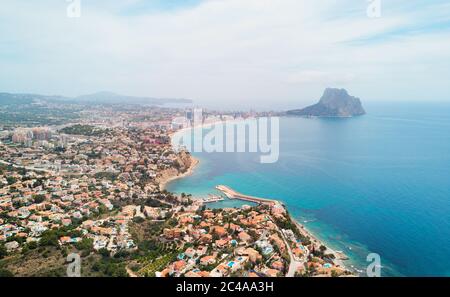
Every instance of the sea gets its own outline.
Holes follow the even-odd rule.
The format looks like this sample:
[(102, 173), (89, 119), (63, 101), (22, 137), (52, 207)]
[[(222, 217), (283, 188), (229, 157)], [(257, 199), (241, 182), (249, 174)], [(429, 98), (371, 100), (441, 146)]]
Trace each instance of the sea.
[[(278, 161), (272, 164), (261, 164), (258, 153), (192, 153), (201, 162), (190, 176), (171, 182), (166, 189), (176, 193), (190, 193), (195, 197), (205, 197), (209, 194), (218, 194), (214, 186), (222, 184), (249, 195), (278, 199), (284, 203), (292, 216), (333, 249), (344, 252), (350, 258), (345, 265), (364, 276), (368, 265), (367, 255), (375, 253), (381, 257), (381, 276), (450, 276), (450, 103), (417, 103), (398, 102), (365, 104), (367, 115), (351, 118), (312, 118), (280, 117), (280, 152)], [(244, 203), (236, 200), (225, 200), (208, 205), (211, 207), (240, 207)]]

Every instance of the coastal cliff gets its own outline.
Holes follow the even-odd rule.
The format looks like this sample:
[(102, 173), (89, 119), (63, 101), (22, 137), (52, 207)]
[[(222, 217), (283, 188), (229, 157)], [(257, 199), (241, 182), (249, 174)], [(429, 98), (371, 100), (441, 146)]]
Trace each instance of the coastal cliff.
[(176, 166), (172, 168), (167, 169), (160, 172), (157, 178), (157, 182), (161, 189), (165, 189), (166, 185), (171, 181), (191, 174), (194, 167), (198, 164), (198, 160), (196, 159), (189, 153), (183, 151), (178, 154), (176, 161)]
[(349, 117), (363, 115), (366, 113), (361, 103), (360, 99), (349, 95), (347, 91), (344, 89), (327, 88), (323, 95), (318, 103), (299, 110), (291, 110), (286, 112), (287, 115), (300, 116), (327, 117)]

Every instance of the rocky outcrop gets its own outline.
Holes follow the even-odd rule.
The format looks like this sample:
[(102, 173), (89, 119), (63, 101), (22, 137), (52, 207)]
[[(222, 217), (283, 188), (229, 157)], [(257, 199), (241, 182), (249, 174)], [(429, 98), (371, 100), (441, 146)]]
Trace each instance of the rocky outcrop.
[(174, 163), (174, 166), (170, 168), (164, 170), (159, 173), (156, 179), (157, 185), (159, 183), (160, 189), (164, 189), (167, 184), (171, 181), (188, 175), (192, 173), (193, 168), (198, 164), (198, 160), (189, 153), (183, 151), (177, 154), (177, 158)]
[(360, 99), (349, 95), (345, 89), (341, 89), (327, 88), (324, 92), (322, 97), (318, 103), (310, 106), (303, 109), (295, 110), (291, 110), (286, 112), (287, 115), (300, 116), (327, 117), (349, 117), (363, 115), (366, 113), (361, 103)]

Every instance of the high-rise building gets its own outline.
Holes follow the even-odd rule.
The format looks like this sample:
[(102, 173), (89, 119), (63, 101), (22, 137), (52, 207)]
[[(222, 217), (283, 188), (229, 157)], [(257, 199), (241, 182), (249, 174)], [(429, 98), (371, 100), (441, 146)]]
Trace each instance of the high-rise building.
[(15, 143), (19, 143), (26, 144), (35, 140), (43, 141), (46, 140), (46, 141), (50, 140), (51, 136), (51, 132), (49, 128), (43, 127), (36, 127), (34, 128), (19, 128), (15, 130), (12, 136), (12, 141)]

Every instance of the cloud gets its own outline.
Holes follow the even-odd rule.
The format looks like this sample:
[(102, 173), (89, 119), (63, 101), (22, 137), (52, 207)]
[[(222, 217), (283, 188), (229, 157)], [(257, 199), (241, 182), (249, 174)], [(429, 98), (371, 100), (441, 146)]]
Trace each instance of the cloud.
[[(75, 95), (101, 90), (109, 90), (126, 94), (166, 97), (187, 97), (196, 99), (200, 104), (220, 105), (225, 103), (236, 106), (270, 105), (274, 97), (288, 105), (295, 105), (318, 96), (329, 83), (335, 86), (344, 85), (360, 98), (377, 99), (394, 99), (400, 94), (406, 98), (419, 99), (424, 93), (419, 90), (432, 89), (432, 97), (444, 98), (450, 89), (444, 78), (450, 75), (449, 32), (442, 25), (446, 20), (440, 1), (383, 1), (382, 18), (372, 20), (366, 16), (367, 1), (349, 0), (336, 1), (282, 0), (219, 0), (197, 1), (191, 5), (171, 6), (168, 10), (153, 1), (144, 3), (139, 0), (115, 1), (82, 1), (82, 17), (78, 19), (66, 18), (66, 1), (44, 0), (40, 2), (5, 0), (0, 15), (0, 89), (7, 91), (20, 91)], [(421, 9), (406, 9), (407, 2)]]
[(309, 71), (303, 71), (292, 74), (288, 76), (287, 81), (294, 84), (305, 84), (316, 83), (333, 85), (340, 84), (346, 84), (353, 81), (355, 78), (353, 74), (349, 73), (334, 73), (319, 71), (311, 70)]

